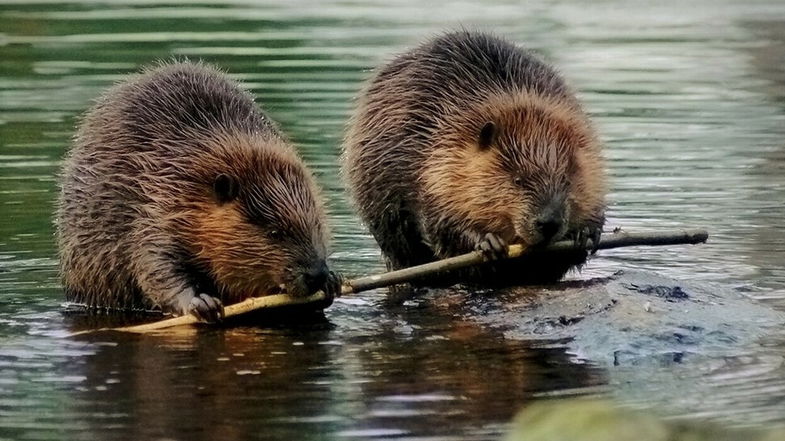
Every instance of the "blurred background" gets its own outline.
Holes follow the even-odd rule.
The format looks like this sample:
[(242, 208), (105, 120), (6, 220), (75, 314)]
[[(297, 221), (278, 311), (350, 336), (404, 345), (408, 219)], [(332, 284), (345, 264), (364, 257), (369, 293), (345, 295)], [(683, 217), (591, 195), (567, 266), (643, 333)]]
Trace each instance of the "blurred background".
[(57, 278), (52, 223), (58, 168), (80, 115), (105, 88), (146, 64), (175, 57), (210, 61), (244, 84), (291, 138), (326, 190), (334, 233), (333, 263), (349, 276), (383, 271), (378, 248), (352, 210), (338, 175), (341, 137), (356, 94), (373, 67), (439, 31), (461, 27), (491, 31), (537, 51), (564, 73), (594, 119), (605, 144), (611, 183), (607, 230), (706, 227), (712, 236), (706, 246), (604, 251), (570, 279), (587, 280), (630, 268), (731, 290), (785, 312), (785, 4), (780, 0), (660, 2), (639, 1), (425, 2), (388, 0), (359, 2), (169, 1), (0, 1), (0, 439), (204, 439), (250, 437), (269, 439), (497, 439), (519, 408), (542, 397), (609, 394), (625, 404), (673, 416), (716, 419), (736, 426), (785, 424), (785, 339), (764, 337), (758, 345), (673, 366), (652, 362), (617, 368), (581, 358), (561, 342), (528, 341), (476, 322), (482, 303), (474, 309), (413, 301), (398, 307), (385, 307), (385, 290), (339, 300), (321, 321), (301, 325), (182, 331), (166, 337), (105, 336), (82, 339), (68, 338), (69, 322), (59, 308), (64, 298)]

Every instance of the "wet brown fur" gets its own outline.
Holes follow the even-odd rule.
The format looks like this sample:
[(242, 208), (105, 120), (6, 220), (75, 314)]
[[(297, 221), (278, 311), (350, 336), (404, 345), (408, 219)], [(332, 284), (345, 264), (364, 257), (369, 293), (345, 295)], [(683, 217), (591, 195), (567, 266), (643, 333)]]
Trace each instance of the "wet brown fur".
[[(359, 211), (381, 247), (390, 268), (396, 269), (471, 251), (489, 231), (510, 243), (539, 244), (543, 241), (533, 224), (545, 204), (562, 197), (566, 221), (554, 239), (573, 237), (585, 228), (600, 229), (604, 221), (606, 182), (600, 144), (590, 122), (569, 87), (553, 69), (528, 52), (490, 34), (462, 31), (443, 35), (397, 57), (379, 70), (361, 94), (345, 140), (344, 174)], [(548, 281), (560, 278), (568, 269), (586, 260), (583, 251), (549, 261), (525, 261), (489, 266), (493, 278), (512, 271), (515, 281)], [(495, 135), (489, 148), (478, 145), (478, 135), (487, 122), (495, 124)]]
[[(56, 224), (63, 282), (68, 300), (93, 306), (124, 309), (157, 308), (176, 313), (186, 313), (190, 297), (203, 292), (231, 304), (249, 296), (266, 294), (283, 284), (294, 294), (303, 294), (302, 273), (312, 262), (325, 259), (328, 234), (325, 211), (314, 178), (274, 123), (256, 107), (250, 94), (210, 66), (185, 62), (158, 65), (110, 89), (84, 117), (64, 164)], [(234, 178), (238, 188), (236, 197), (226, 201), (217, 199), (214, 183), (220, 173)]]

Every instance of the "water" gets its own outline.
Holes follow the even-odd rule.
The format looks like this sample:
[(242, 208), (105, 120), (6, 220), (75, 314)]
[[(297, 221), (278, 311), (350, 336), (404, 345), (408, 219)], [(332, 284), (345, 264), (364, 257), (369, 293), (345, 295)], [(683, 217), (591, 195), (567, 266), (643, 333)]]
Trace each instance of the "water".
[(526, 341), (478, 320), (486, 305), (481, 297), (460, 293), (416, 299), (396, 307), (386, 303), (384, 289), (341, 299), (319, 320), (305, 324), (176, 331), (166, 337), (110, 335), (68, 338), (70, 322), (61, 313), (62, 292), (57, 278), (51, 219), (58, 165), (79, 115), (102, 90), (142, 64), (173, 57), (201, 58), (218, 64), (247, 85), (292, 138), (326, 190), (335, 233), (333, 261), (340, 270), (354, 276), (383, 270), (376, 246), (351, 210), (337, 175), (340, 140), (353, 97), (371, 67), (442, 28), (462, 26), (492, 30), (533, 47), (558, 66), (579, 91), (604, 138), (612, 183), (608, 224), (629, 230), (704, 226), (713, 234), (707, 246), (603, 251), (575, 280), (607, 275), (621, 269), (635, 269), (735, 290), (785, 312), (785, 19), (785, 5), (777, 1), (700, 1), (653, 5), (648, 2), (519, 2), (299, 2), (73, 2), (4, 0), (0, 6), (0, 427), (1, 439), (497, 439), (519, 408), (544, 397), (607, 393), (624, 404), (688, 418), (713, 418), (736, 426), (785, 424), (785, 338), (764, 335), (755, 345), (676, 364), (616, 367), (581, 359), (562, 342)]

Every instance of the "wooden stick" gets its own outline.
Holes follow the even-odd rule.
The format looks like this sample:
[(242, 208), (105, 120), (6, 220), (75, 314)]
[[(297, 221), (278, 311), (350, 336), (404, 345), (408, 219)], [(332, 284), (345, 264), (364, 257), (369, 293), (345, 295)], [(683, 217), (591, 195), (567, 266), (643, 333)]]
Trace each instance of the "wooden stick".
[[(482, 252), (474, 251), (465, 254), (400, 270), (349, 280), (342, 286), (341, 293), (343, 295), (414, 281), (446, 271), (456, 270), (485, 262)], [(628, 233), (621, 231), (603, 236), (596, 249), (607, 249), (631, 246), (654, 246), (705, 243), (709, 234), (704, 230), (683, 230), (677, 231), (646, 233)], [(250, 298), (238, 303), (224, 307), (225, 318), (227, 318), (262, 309), (322, 302), (326, 300), (324, 293), (318, 292), (308, 297), (294, 297), (284, 294), (280, 294)], [(113, 328), (105, 328), (78, 332), (70, 335), (77, 335), (106, 330), (143, 333), (172, 327), (199, 323), (199, 319), (190, 314), (141, 325)], [(526, 254), (560, 252), (575, 250), (574, 241), (560, 241), (541, 249), (527, 249), (521, 245), (512, 245), (508, 247), (508, 258), (519, 257)], [(589, 243), (586, 250), (594, 249), (593, 244)]]
[[(462, 255), (378, 275), (364, 277), (348, 281), (344, 284), (349, 286), (351, 290), (342, 289), (342, 293), (353, 293), (403, 283), (410, 282), (442, 272), (460, 269), (479, 264), (484, 262), (484, 257), (480, 251), (474, 251)], [(596, 249), (607, 249), (631, 246), (656, 246), (682, 244), (695, 244), (707, 242), (708, 234), (705, 230), (684, 230), (675, 232), (629, 233), (621, 231), (603, 236)], [(574, 241), (566, 240), (554, 243), (542, 249), (526, 249), (521, 245), (509, 245), (508, 250), (508, 258), (520, 257), (525, 254), (560, 252), (575, 250)], [(591, 251), (595, 247), (589, 242), (586, 248)]]
[[(304, 297), (295, 297), (284, 294), (279, 294), (250, 298), (235, 304), (229, 305), (224, 308), (224, 317), (227, 318), (244, 314), (258, 310), (275, 308), (285, 306), (290, 306), (306, 304), (315, 304), (326, 300), (325, 294), (320, 291), (310, 296)], [(164, 319), (154, 322), (138, 325), (124, 327), (110, 328), (103, 328), (91, 330), (81, 331), (71, 334), (72, 336), (90, 333), (100, 331), (110, 331), (142, 333), (179, 326), (199, 323), (201, 321), (197, 317), (191, 314)]]

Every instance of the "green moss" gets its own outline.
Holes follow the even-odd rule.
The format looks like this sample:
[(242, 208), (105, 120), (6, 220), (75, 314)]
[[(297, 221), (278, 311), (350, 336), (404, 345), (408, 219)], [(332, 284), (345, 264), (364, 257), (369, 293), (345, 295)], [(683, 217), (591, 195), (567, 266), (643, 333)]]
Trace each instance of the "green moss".
[(510, 431), (505, 439), (511, 441), (665, 441), (777, 441), (785, 440), (785, 430), (779, 429), (770, 430), (734, 429), (726, 428), (716, 424), (701, 422), (671, 422), (662, 420), (654, 416), (614, 406), (609, 401), (594, 399), (575, 399), (538, 402), (524, 409), (516, 418)]

